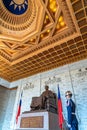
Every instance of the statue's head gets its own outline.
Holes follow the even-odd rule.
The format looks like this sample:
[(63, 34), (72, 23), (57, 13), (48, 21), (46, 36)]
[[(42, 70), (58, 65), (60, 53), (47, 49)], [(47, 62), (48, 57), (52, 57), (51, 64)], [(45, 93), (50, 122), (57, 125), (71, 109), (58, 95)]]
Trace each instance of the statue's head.
[(48, 90), (49, 88), (49, 86), (47, 84), (45, 87), (45, 90)]

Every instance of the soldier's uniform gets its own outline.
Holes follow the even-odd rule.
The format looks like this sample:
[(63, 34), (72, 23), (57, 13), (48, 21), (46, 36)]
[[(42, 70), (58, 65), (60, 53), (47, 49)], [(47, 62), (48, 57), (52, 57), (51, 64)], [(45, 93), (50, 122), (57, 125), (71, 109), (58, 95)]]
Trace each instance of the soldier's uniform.
[(69, 130), (78, 130), (78, 123), (75, 113), (75, 104), (72, 100), (71, 98), (69, 99), (67, 99), (67, 104), (66, 102), (67, 108), (67, 112), (68, 120)]

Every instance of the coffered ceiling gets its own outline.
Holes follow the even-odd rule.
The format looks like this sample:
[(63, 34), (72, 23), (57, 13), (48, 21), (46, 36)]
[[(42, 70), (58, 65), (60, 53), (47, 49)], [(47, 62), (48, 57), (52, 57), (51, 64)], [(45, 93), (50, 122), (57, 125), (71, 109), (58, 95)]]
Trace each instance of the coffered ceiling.
[(55, 68), (60, 66), (87, 58), (87, 0), (1, 0), (0, 5), (0, 77), (5, 79), (11, 82), (19, 79), (39, 73), (45, 71)]

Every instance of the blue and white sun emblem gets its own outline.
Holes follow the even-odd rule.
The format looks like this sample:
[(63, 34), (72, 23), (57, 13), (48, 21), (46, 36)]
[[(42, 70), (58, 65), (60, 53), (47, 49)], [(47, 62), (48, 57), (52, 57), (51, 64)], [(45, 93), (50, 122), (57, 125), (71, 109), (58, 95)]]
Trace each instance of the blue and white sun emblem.
[(21, 14), (25, 13), (28, 7), (28, 0), (3, 0), (3, 2), (6, 8), (12, 13), (17, 15), (21, 15)]

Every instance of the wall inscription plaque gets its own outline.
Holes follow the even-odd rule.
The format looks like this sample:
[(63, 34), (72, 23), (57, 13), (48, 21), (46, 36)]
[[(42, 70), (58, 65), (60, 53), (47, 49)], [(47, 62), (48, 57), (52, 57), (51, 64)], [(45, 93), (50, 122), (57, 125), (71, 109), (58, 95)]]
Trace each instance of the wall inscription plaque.
[(33, 117), (22, 117), (21, 119), (20, 128), (43, 128), (43, 118), (45, 117), (41, 116), (37, 116)]

